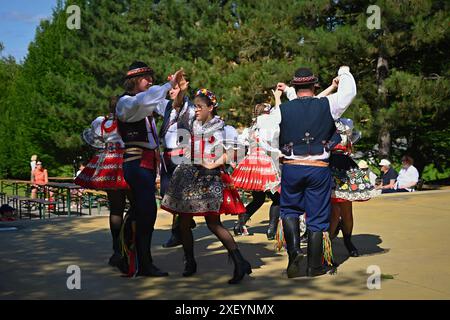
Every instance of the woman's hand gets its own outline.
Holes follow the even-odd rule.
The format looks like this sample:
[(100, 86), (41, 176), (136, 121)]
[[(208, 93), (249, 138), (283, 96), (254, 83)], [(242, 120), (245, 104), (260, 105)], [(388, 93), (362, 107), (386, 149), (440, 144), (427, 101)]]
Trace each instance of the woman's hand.
[(184, 92), (187, 91), (187, 90), (189, 86), (189, 82), (183, 77), (185, 76), (183, 76), (179, 83), (178, 82), (180, 89), (180, 91)]
[(339, 77), (335, 77), (332, 81), (331, 88), (332, 86), (335, 91), (338, 87), (339, 81)]
[(180, 68), (173, 76), (170, 82), (173, 88), (178, 84), (179, 84), (184, 77), (185, 73), (183, 68)]
[(271, 90), (273, 95), (275, 98), (276, 99), (280, 99), (282, 95), (283, 92), (281, 90), (277, 89), (275, 90)]

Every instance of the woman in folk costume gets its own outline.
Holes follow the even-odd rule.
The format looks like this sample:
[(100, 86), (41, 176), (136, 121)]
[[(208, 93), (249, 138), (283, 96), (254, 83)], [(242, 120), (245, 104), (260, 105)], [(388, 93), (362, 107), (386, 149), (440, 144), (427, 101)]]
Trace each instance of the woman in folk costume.
[(330, 223), (330, 238), (333, 239), (338, 235), (339, 229), (343, 232), (344, 244), (351, 257), (355, 257), (359, 256), (358, 250), (351, 241), (351, 237), (353, 228), (353, 220), (352, 205), (353, 201), (366, 201), (380, 194), (370, 182), (369, 175), (358, 167), (358, 166), (351, 157), (353, 144), (352, 139), (353, 123), (351, 119), (340, 118), (336, 123), (337, 132), (341, 137), (341, 142), (332, 148), (330, 159), (330, 166), (333, 178), (332, 205), (332, 211)]
[(232, 236), (222, 224), (220, 218), (220, 214), (242, 214), (246, 210), (240, 201), (237, 190), (233, 189), (231, 178), (224, 171), (224, 167), (227, 162), (227, 155), (224, 151), (223, 141), (225, 123), (215, 114), (218, 106), (216, 96), (207, 89), (199, 89), (194, 99), (196, 119), (193, 124), (193, 134), (191, 144), (191, 158), (178, 166), (175, 170), (168, 189), (162, 201), (161, 208), (180, 216), (181, 237), (185, 258), (185, 268), (182, 276), (190, 276), (196, 273), (197, 265), (194, 257), (193, 236), (190, 226), (193, 216), (204, 216), (208, 227), (227, 249), (235, 265), (233, 278), (229, 280), (230, 285), (240, 282), (245, 275), (252, 272), (250, 264), (242, 256)]
[[(339, 229), (343, 232), (344, 244), (351, 257), (355, 257), (359, 256), (358, 250), (351, 241), (353, 226), (352, 201), (366, 201), (380, 194), (370, 182), (369, 176), (362, 170), (358, 166), (351, 156), (353, 149), (353, 141), (358, 134), (354, 135), (354, 127), (352, 119), (341, 118), (335, 121), (337, 131), (331, 141), (330, 167), (333, 179), (332, 184), (332, 196), (331, 203), (332, 211), (330, 221), (330, 239), (334, 239), (339, 234)], [(338, 87), (339, 81), (339, 77), (335, 77), (330, 86), (318, 95), (318, 97), (325, 97), (333, 93)], [(333, 141), (341, 141), (336, 143)]]
[(110, 211), (110, 216), (109, 221), (113, 244), (113, 254), (110, 258), (108, 264), (115, 267), (119, 266), (122, 256), (120, 251), (119, 236), (122, 225), (126, 202), (126, 198), (130, 199), (131, 194), (123, 174), (123, 162), (124, 144), (121, 137), (118, 132), (115, 110), (117, 101), (117, 97), (112, 97), (110, 101), (109, 112), (107, 117), (102, 116), (98, 117), (92, 122), (91, 127), (84, 130), (83, 137), (86, 142), (93, 147), (100, 150), (77, 176), (73, 182), (87, 189), (105, 190), (107, 193)]
[(157, 277), (169, 276), (167, 272), (162, 271), (154, 265), (151, 253), (151, 243), (157, 211), (155, 194), (156, 188), (155, 183), (159, 159), (159, 141), (156, 130), (156, 126), (153, 116), (154, 111), (163, 116), (169, 101), (166, 98), (167, 92), (182, 80), (184, 73), (182, 69), (176, 72), (173, 79), (161, 86), (153, 85), (153, 70), (143, 62), (136, 61), (131, 64), (125, 77), (124, 86), (126, 91), (118, 100), (116, 109), (119, 131), (125, 145), (123, 170), (125, 179), (131, 189), (134, 213), (136, 218), (136, 250), (138, 263), (136, 276)]
[[(183, 156), (184, 149), (178, 147), (178, 140), (186, 134), (190, 136), (192, 128), (192, 124), (195, 119), (195, 109), (193, 104), (185, 94), (189, 84), (185, 79), (178, 85), (177, 85), (169, 91), (170, 101), (167, 106), (164, 115), (159, 135), (160, 140), (163, 151), (161, 156), (160, 185), (160, 196), (164, 197), (174, 171), (177, 166), (176, 160)], [(163, 244), (163, 248), (168, 248), (175, 247), (181, 244), (179, 221), (179, 217), (175, 214), (173, 218), (170, 238)], [(173, 75), (169, 75), (168, 80), (172, 79)], [(196, 226), (193, 220), (192, 229)]]
[(236, 188), (252, 192), (252, 201), (246, 207), (246, 213), (240, 216), (234, 228), (235, 235), (249, 235), (246, 224), (253, 214), (264, 204), (267, 195), (272, 201), (269, 211), (269, 226), (266, 233), (268, 239), (272, 241), (275, 237), (280, 208), (280, 195), (279, 191), (280, 177), (279, 168), (273, 159), (275, 159), (277, 163), (280, 152), (274, 145), (278, 142), (278, 120), (275, 115), (279, 115), (276, 111), (280, 104), (281, 91), (277, 90), (274, 94), (275, 95), (276, 105), (272, 108), (271, 104), (265, 103), (256, 105), (254, 109), (254, 120), (252, 126), (244, 131), (241, 137), (245, 144), (249, 145), (249, 154), (239, 163), (232, 176)]

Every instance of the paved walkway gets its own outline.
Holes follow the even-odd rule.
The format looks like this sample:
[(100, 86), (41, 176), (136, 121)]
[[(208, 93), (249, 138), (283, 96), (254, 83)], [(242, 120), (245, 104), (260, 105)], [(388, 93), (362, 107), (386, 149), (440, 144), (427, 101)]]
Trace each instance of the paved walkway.
[[(232, 274), (233, 268), (222, 245), (210, 234), (201, 218), (196, 218), (198, 226), (194, 231), (196, 256), (199, 268), (197, 276), (189, 278), (182, 278), (182, 248), (165, 249), (160, 246), (168, 238), (172, 215), (159, 211), (154, 239), (153, 254), (157, 265), (171, 274), (169, 278), (124, 278), (106, 264), (110, 254), (110, 237), (107, 217), (64, 217), (47, 220), (21, 221), (8, 224), (19, 226), (19, 231), (0, 231), (0, 299), (450, 299), (450, 232), (450, 190), (381, 196), (366, 203), (356, 203), (354, 207), (355, 222), (354, 242), (364, 256), (348, 259), (341, 239), (334, 241), (335, 258), (342, 263), (336, 275), (327, 275), (317, 278), (288, 279), (284, 272), (287, 262), (286, 252), (275, 253), (274, 242), (267, 241), (265, 234), (268, 212), (268, 202), (256, 214), (250, 223), (254, 236), (236, 238), (243, 253), (253, 265), (253, 273), (239, 285), (231, 286), (226, 283)], [(81, 290), (67, 290), (67, 266), (76, 264), (81, 268)], [(382, 272), (381, 289), (368, 290), (367, 286), (368, 266), (378, 266)], [(231, 228), (234, 222), (232, 217), (225, 217), (224, 225)]]

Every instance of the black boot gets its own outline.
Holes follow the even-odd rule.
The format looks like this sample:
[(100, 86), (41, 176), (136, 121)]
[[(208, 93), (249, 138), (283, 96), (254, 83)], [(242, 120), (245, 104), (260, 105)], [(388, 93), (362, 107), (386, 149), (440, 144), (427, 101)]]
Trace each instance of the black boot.
[(188, 277), (196, 273), (197, 271), (197, 265), (193, 254), (185, 254), (184, 261), (185, 259), (185, 268), (183, 273), (181, 274), (185, 277)]
[(167, 242), (163, 244), (164, 249), (165, 248), (169, 248), (176, 247), (182, 244), (180, 234), (180, 232), (179, 225), (171, 230), (171, 236)]
[(113, 254), (109, 259), (108, 264), (113, 267), (118, 267), (121, 262), (122, 258), (122, 256), (120, 252), (119, 240), (120, 240), (118, 236), (114, 235), (113, 240), (113, 249), (114, 253)]
[(150, 250), (151, 242), (151, 233), (148, 235), (140, 236), (136, 235), (136, 246), (138, 261), (138, 272), (136, 276), (155, 277), (161, 277), (168, 276), (168, 272), (163, 272), (154, 265), (153, 262)]
[(233, 276), (234, 277), (227, 282), (230, 284), (236, 284), (240, 282), (246, 274), (251, 274), (252, 272), (251, 266), (249, 262), (244, 259), (239, 250), (240, 249), (235, 249), (233, 250), (229, 250), (229, 254), (233, 261), (235, 266)]
[(300, 266), (303, 259), (304, 255), (300, 247), (300, 231), (299, 218), (295, 216), (289, 216), (282, 219), (284, 236), (286, 241), (289, 260), (288, 264), (287, 271), (288, 278), (294, 278), (300, 276)]
[(246, 214), (241, 214), (240, 216), (239, 214), (238, 220), (235, 225), (233, 229), (235, 236), (244, 235), (246, 236), (251, 235), (248, 231), (246, 225), (246, 223), (250, 218), (251, 217)]
[(307, 271), (307, 277), (313, 277), (325, 274), (327, 271), (326, 267), (322, 264), (323, 250), (323, 232), (319, 231), (317, 232), (309, 231), (308, 229), (308, 237), (307, 256), (308, 256), (307, 260), (308, 264)]
[(347, 235), (344, 234), (343, 236), (344, 240), (344, 244), (349, 253), (350, 256), (353, 257), (358, 257), (359, 255), (359, 253), (357, 249), (353, 244), (351, 240), (351, 234)]
[(276, 205), (272, 205), (270, 208), (269, 213), (269, 226), (267, 232), (267, 239), (270, 240), (274, 240), (276, 234), (280, 211), (280, 206)]

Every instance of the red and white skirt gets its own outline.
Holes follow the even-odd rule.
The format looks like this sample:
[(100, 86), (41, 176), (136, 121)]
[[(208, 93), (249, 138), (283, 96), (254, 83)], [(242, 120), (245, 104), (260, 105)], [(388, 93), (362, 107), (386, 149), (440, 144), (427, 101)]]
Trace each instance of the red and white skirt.
[(124, 149), (113, 147), (115, 148), (107, 148), (94, 156), (79, 175), (75, 178), (74, 182), (79, 185), (85, 188), (90, 189), (108, 190), (109, 189), (127, 189), (128, 186), (124, 178), (123, 169), (123, 159)]
[(280, 175), (272, 158), (265, 153), (264, 149), (259, 148), (255, 148), (251, 153), (244, 158), (233, 172), (232, 177), (235, 187), (241, 189), (249, 191), (270, 191), (274, 192), (279, 191), (280, 181)]

